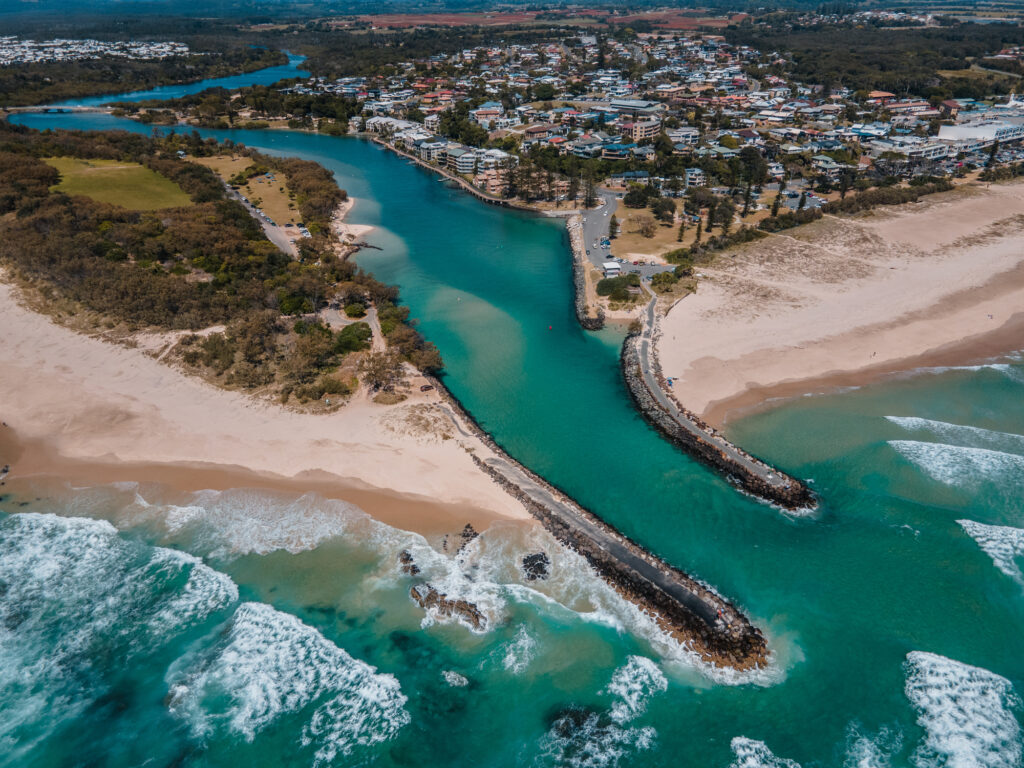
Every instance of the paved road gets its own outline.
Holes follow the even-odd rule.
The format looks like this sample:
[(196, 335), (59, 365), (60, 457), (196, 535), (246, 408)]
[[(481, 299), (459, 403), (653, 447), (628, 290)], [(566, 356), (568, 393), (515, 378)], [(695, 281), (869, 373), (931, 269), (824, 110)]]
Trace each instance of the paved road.
[(790, 479), (774, 470), (766, 464), (753, 460), (720, 435), (707, 431), (686, 417), (674, 402), (664, 392), (652, 368), (651, 359), (654, 333), (656, 322), (656, 296), (645, 286), (651, 296), (646, 312), (644, 327), (639, 343), (640, 364), (643, 377), (647, 387), (658, 402), (681, 426), (691, 433), (705, 440), (724, 452), (730, 460), (777, 488), (786, 488), (790, 483)]
[(225, 189), (228, 195), (242, 204), (246, 209), (260, 224), (269, 240), (275, 244), (282, 252), (294, 257), (298, 257), (298, 249), (281, 227), (272, 225), (264, 220), (260, 211), (242, 198), (236, 190), (225, 184)]

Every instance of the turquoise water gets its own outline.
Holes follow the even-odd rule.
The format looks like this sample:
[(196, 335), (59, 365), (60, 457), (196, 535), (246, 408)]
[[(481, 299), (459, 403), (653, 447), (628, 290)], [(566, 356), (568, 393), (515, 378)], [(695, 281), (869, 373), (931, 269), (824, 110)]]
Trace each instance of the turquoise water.
[[(1020, 693), (1024, 691), (1021, 631), (1024, 626), (1024, 364), (1015, 359), (988, 366), (928, 372), (841, 394), (803, 399), (731, 425), (731, 434), (753, 452), (812, 482), (823, 500), (819, 515), (800, 520), (746, 498), (658, 438), (632, 411), (618, 371), (619, 332), (581, 332), (572, 315), (568, 250), (561, 223), (485, 206), (366, 141), (287, 132), (210, 131), (267, 151), (321, 161), (358, 200), (351, 221), (377, 226), (359, 263), (395, 284), (447, 361), (447, 385), (509, 452), (668, 560), (709, 582), (744, 607), (767, 632), (776, 659), (764, 673), (729, 680), (694, 663), (543, 535), (497, 525), (457, 559), (415, 536), (368, 521), (341, 503), (257, 496), (243, 492), (170, 499), (159, 488), (48, 490), (25, 508), (3, 504), (8, 513), (49, 512), (112, 521), (94, 547), (135, 547), (111, 557), (143, 573), (155, 546), (190, 552), (238, 587), (210, 614), (144, 642), (126, 666), (103, 661), (126, 657), (120, 626), (145, 627), (161, 602), (182, 595), (182, 574), (113, 600), (140, 607), (96, 630), (97, 663), (69, 651), (60, 678), (36, 683), (40, 702), (78, 690), (88, 702), (53, 719), (31, 709), (33, 697), (0, 695), (0, 709), (27, 713), (15, 740), (38, 736), (41, 744), (8, 760), (11, 765), (63, 765), (68, 755), (112, 756), (109, 764), (132, 765), (151, 755), (157, 764), (228, 765), (324, 764), (750, 766), (765, 765), (1021, 766)], [(492, 622), (481, 635), (451, 621), (431, 620), (406, 596), (413, 581), (399, 573), (394, 558), (410, 546), (432, 581), (479, 604)], [(64, 594), (30, 604), (8, 589), (0, 604), (47, 612), (47, 621), (15, 623), (12, 642), (59, 649), (58, 628), (80, 621)], [(62, 545), (37, 533), (53, 520), (12, 515), (0, 527), (0, 541), (45, 539), (0, 577), (12, 585), (31, 563), (47, 562)], [(150, 129), (101, 115), (19, 116), (32, 126)], [(555, 556), (551, 580), (527, 584), (514, 566), (519, 557), (542, 548)], [(6, 664), (1, 675), (33, 668), (31, 658)]]

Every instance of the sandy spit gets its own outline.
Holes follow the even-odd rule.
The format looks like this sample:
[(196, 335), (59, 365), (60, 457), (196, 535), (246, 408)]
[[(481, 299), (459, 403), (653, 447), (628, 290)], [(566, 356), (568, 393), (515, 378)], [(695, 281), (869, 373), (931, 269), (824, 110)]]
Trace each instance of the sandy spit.
[(394, 526), (426, 533), (451, 530), (471, 521), (480, 530), (496, 519), (530, 520), (524, 508), (477, 469), (467, 451), (490, 452), (468, 429), (457, 429), (436, 393), (418, 393), (398, 406), (380, 406), (360, 398), (331, 414), (303, 414), (243, 394), (221, 390), (156, 360), (153, 354), (76, 333), (18, 304), (13, 287), (0, 283), (0, 455), (0, 464), (13, 463), (9, 482), (32, 475), (57, 475), (85, 485), (125, 480), (162, 482), (184, 491), (252, 486), (300, 492), (311, 490), (356, 504), (368, 513)]

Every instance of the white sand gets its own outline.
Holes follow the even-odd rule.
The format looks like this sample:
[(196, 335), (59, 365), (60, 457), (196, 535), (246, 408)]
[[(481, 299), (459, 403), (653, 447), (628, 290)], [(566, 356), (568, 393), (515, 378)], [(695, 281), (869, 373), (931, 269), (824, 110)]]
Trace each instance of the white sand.
[(826, 217), (820, 222), (768, 238), (718, 258), (712, 266), (703, 268), (697, 293), (682, 300), (664, 317), (657, 349), (665, 375), (678, 378), (674, 392), (685, 405), (713, 421), (723, 422), (729, 411), (758, 405), (768, 399), (860, 383), (881, 374), (921, 366), (928, 355), (965, 360), (1024, 347), (1024, 337), (1014, 333), (1024, 314), (1024, 184), (967, 187), (910, 204), (854, 218)]
[[(476, 468), (463, 446), (488, 453), (478, 439), (461, 437), (438, 407), (439, 398), (415, 393), (416, 405), (382, 406), (356, 401), (334, 413), (323, 415), (303, 414), (238, 393), (220, 390), (157, 361), (142, 349), (132, 349), (72, 332), (17, 304), (13, 288), (0, 283), (0, 417), (24, 440), (43, 440), (64, 457), (97, 461), (226, 465), (291, 478), (306, 473), (322, 480), (325, 474), (355, 488), (377, 489), (479, 510), (486, 515), (528, 519), (525, 509)], [(424, 429), (423, 409), (431, 415)]]

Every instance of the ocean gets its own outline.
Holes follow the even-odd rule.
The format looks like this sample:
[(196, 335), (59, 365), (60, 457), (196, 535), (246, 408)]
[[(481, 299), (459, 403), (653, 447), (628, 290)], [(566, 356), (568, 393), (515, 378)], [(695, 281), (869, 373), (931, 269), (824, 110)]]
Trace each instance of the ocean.
[[(387, 527), (344, 502), (237, 490), (182, 495), (148, 484), (75, 488), (55, 482), (0, 502), (0, 765), (168, 765), (795, 766), (1021, 766), (1024, 602), (1024, 360), (919, 371), (856, 390), (805, 397), (729, 424), (728, 434), (753, 453), (810, 482), (823, 503), (813, 516), (795, 517), (741, 495), (721, 478), (667, 444), (634, 413), (616, 360), (623, 330), (581, 331), (572, 315), (570, 257), (562, 222), (489, 207), (367, 141), (282, 131), (204, 131), (267, 151), (321, 161), (358, 200), (350, 221), (377, 226), (357, 261), (385, 281), (397, 283), (420, 328), (445, 356), (447, 386), (508, 452), (635, 539), (738, 603), (767, 634), (773, 663), (753, 674), (726, 673), (700, 664), (542, 532), (499, 523), (464, 547)], [(418, 607), (408, 590), (424, 579), (478, 606), (486, 620), (483, 630)], [(18, 115), (32, 127), (151, 129), (102, 115)], [(549, 579), (529, 582), (518, 563), (540, 550), (552, 559)], [(413, 578), (398, 563), (400, 552), (410, 551), (424, 572)]]

